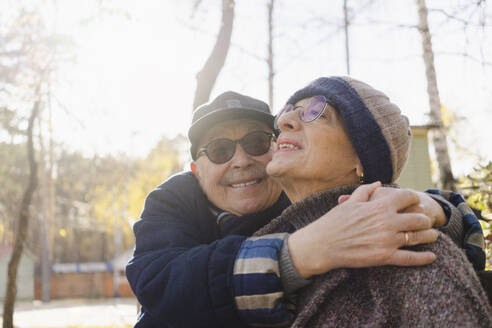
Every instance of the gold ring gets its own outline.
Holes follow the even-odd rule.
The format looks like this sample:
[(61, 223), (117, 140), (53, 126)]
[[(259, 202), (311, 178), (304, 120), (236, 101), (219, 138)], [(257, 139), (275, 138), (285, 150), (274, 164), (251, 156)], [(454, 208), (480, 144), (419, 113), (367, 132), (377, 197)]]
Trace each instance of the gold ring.
[(409, 237), (408, 236), (408, 232), (406, 232), (404, 233), (405, 239), (405, 246), (408, 246)]

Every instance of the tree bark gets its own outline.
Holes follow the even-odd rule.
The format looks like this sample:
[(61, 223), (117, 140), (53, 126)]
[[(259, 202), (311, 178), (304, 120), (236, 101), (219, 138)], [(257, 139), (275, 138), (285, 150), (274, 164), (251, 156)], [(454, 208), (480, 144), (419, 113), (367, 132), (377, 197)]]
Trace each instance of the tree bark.
[(40, 212), (39, 210), (40, 224), (40, 236), (41, 252), (40, 256), (41, 278), (41, 299), (44, 303), (50, 301), (51, 264), (50, 255), (50, 249), (48, 233), (50, 224), (48, 222), (49, 215), (48, 212), (48, 202), (47, 197), (49, 196), (48, 187), (49, 179), (46, 168), (46, 153), (44, 143), (42, 124), (42, 118), (41, 115), (38, 119), (39, 139), (39, 149), (38, 172), (38, 187), (40, 191), (38, 194)]
[(36, 94), (37, 98), (34, 103), (29, 120), (27, 132), (28, 140), (27, 144), (28, 150), (28, 157), (30, 169), (30, 176), (28, 184), (25, 190), (21, 204), (19, 215), (19, 223), (17, 231), (12, 254), (8, 266), (8, 277), (3, 310), (3, 328), (13, 328), (13, 313), (17, 290), (17, 272), (27, 234), (27, 230), (30, 216), (29, 209), (35, 191), (37, 187), (37, 164), (35, 158), (33, 139), (33, 133), (34, 123), (40, 108), (40, 101), (39, 96), (40, 84), (38, 84)]
[(429, 97), (431, 123), (439, 126), (432, 132), (432, 139), (436, 153), (439, 170), (439, 176), (440, 188), (444, 189), (455, 190), (455, 180), (452, 172), (444, 128), (442, 120), (441, 105), (435, 69), (433, 52), (430, 32), (428, 22), (428, 12), (425, 0), (417, 0), (419, 22), (418, 29), (422, 38), (423, 56), (425, 66), (427, 82), (427, 90)]
[(272, 111), (273, 110), (274, 84), (274, 78), (275, 74), (273, 62), (273, 16), (274, 4), (275, 0), (269, 0), (268, 5), (268, 56), (267, 61), (269, 72), (268, 76), (269, 92), (269, 105)]
[(345, 41), (346, 69), (347, 75), (350, 75), (350, 63), (349, 42), (349, 24), (347, 2), (349, 0), (344, 0), (343, 6), (344, 16), (344, 25)]
[(51, 266), (54, 261), (54, 238), (55, 216), (55, 189), (53, 177), (53, 172), (55, 159), (54, 150), (53, 130), (52, 121), (52, 113), (51, 100), (50, 102), (48, 112), (48, 121), (49, 143), (49, 168), (47, 172), (48, 192), (48, 203), (47, 220), (48, 224), (47, 231), (48, 242), (47, 243), (48, 247), (48, 251), (49, 264), (47, 272), (48, 276), (46, 279), (47, 283), (46, 294), (43, 293), (43, 297), (47, 299), (47, 301), (51, 300)]
[(202, 69), (197, 75), (197, 87), (195, 93), (193, 105), (193, 110), (202, 104), (208, 101), (212, 90), (219, 74), (224, 65), (230, 45), (233, 25), (235, 0), (222, 0), (222, 16), (220, 30), (214, 47), (210, 55)]

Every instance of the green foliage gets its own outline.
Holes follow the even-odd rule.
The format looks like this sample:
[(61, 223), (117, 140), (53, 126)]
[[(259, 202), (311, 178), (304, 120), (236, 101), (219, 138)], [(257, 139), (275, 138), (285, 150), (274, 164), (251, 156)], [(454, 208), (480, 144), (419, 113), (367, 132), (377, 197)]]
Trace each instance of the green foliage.
[[(133, 159), (123, 156), (107, 158), (100, 158), (98, 165), (97, 182), (92, 185), (86, 194), (86, 200), (90, 205), (90, 216), (94, 219), (93, 223), (107, 231), (108, 237), (112, 240), (115, 229), (121, 229), (123, 233), (123, 247), (129, 248), (134, 242), (133, 235), (129, 223), (134, 220), (138, 219), (143, 206), (146, 195), (169, 176), (182, 169), (179, 157), (179, 153), (172, 141), (163, 137), (144, 159)], [(109, 250), (113, 246), (111, 242), (108, 246)]]
[(28, 180), (28, 175), (27, 148), (25, 143), (17, 144), (12, 143), (0, 142), (0, 181), (2, 181), (2, 187), (0, 190), (0, 243), (4, 242), (13, 243), (15, 224), (15, 218), (17, 218), (23, 192)]
[(465, 197), (468, 204), (480, 214), (481, 218), (480, 222), (484, 231), (486, 246), (487, 261), (486, 266), (487, 271), (492, 269), (492, 189), (492, 160), (487, 165), (478, 165), (470, 175), (460, 178), (458, 186)]
[(0, 127), (4, 129), (7, 133), (8, 135), (12, 137), (16, 135), (25, 135), (25, 131), (19, 128), (20, 124), (20, 119), (16, 116), (16, 112), (6, 107), (2, 107), (1, 109), (0, 107)]
[[(88, 157), (79, 152), (73, 152), (58, 144), (55, 154), (54, 177), (55, 201), (55, 217), (52, 228), (54, 240), (53, 244), (54, 260), (59, 262), (106, 261), (113, 257), (113, 235), (116, 227), (123, 232), (122, 250), (131, 247), (134, 242), (129, 220), (138, 218), (143, 207), (145, 197), (153, 189), (171, 175), (182, 169), (182, 165), (177, 147), (177, 141), (162, 138), (144, 158), (129, 157), (123, 154)], [(28, 179), (27, 150), (25, 143), (0, 142), (0, 179), (3, 187), (0, 191), (0, 243), (12, 244), (16, 218), (24, 187)], [(33, 222), (29, 226), (27, 245), (35, 254), (40, 245), (39, 225), (40, 201), (32, 203)], [(41, 190), (38, 190), (36, 200), (43, 196)]]

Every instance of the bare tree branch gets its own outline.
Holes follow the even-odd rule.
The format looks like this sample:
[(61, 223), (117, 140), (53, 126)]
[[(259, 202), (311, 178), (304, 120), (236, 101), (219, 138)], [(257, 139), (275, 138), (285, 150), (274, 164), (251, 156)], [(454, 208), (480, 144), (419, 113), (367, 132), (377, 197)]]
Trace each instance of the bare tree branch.
[(460, 17), (458, 17), (454, 14), (447, 13), (444, 9), (438, 8), (433, 8), (435, 9), (430, 9), (427, 11), (432, 12), (439, 13), (443, 15), (450, 20), (454, 20), (458, 22), (465, 24), (463, 25), (468, 25), (470, 22)]
[(267, 60), (268, 70), (268, 75), (269, 97), (269, 104), (270, 108), (273, 108), (273, 100), (274, 94), (273, 96), (274, 81), (275, 73), (273, 61), (273, 12), (274, 8), (275, 0), (269, 0), (267, 5), (268, 13), (268, 44), (267, 48), (268, 54)]
[(392, 21), (380, 20), (368, 18), (365, 22), (362, 22), (354, 23), (351, 25), (360, 26), (367, 26), (382, 25), (386, 25), (392, 28), (396, 27), (396, 28), (417, 29), (418, 27), (417, 25), (413, 24), (403, 24), (398, 22)]
[(222, 18), (219, 33), (214, 47), (210, 55), (202, 69), (197, 75), (197, 86), (193, 103), (193, 109), (208, 101), (211, 92), (219, 73), (224, 65), (227, 54), (229, 50), (232, 32), (234, 15), (234, 9), (235, 5), (234, 0), (222, 0)]
[(190, 18), (193, 18), (202, 2), (202, 0), (195, 0), (193, 5), (191, 13)]
[(481, 59), (479, 59), (473, 56), (466, 52), (456, 52), (448, 51), (444, 51), (442, 52), (438, 52), (435, 54), (440, 55), (459, 56), (470, 60), (474, 62), (476, 62), (483, 66), (485, 66), (492, 67), (492, 62)]

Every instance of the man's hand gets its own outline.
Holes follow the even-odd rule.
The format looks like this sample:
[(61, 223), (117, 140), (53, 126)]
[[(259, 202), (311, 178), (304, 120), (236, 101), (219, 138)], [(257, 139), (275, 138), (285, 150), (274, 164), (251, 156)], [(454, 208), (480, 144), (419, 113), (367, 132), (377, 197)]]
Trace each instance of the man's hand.
[[(381, 184), (377, 182), (369, 185), (364, 185), (356, 189), (350, 197), (314, 222), (292, 234), (288, 240), (288, 245), (293, 264), (301, 276), (306, 278), (338, 268), (344, 267), (349, 268), (379, 266), (383, 265), (416, 266), (432, 263), (437, 257), (431, 252), (418, 252), (400, 249), (400, 247), (433, 242), (437, 239), (437, 231), (432, 229), (432, 219), (423, 213), (405, 212), (415, 206), (421, 202), (418, 193), (408, 190), (396, 190), (399, 192), (386, 192), (379, 195), (374, 195), (376, 191), (380, 189)], [(369, 202), (373, 194), (376, 199)], [(404, 233), (408, 234), (408, 243)]]
[[(440, 204), (427, 194), (423, 192), (414, 191), (409, 189), (406, 190), (416, 193), (420, 200), (418, 204), (415, 204), (403, 210), (402, 213), (422, 213), (430, 217), (432, 221), (432, 227), (438, 227), (442, 226), (446, 224), (446, 216)], [(398, 193), (401, 189), (392, 188), (388, 187), (380, 187), (375, 190), (372, 194), (368, 201), (370, 201), (382, 198), (392, 193)], [(339, 204), (340, 204), (349, 199), (351, 195), (343, 195), (339, 197)]]

